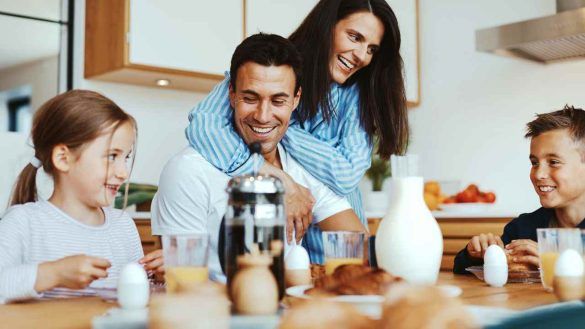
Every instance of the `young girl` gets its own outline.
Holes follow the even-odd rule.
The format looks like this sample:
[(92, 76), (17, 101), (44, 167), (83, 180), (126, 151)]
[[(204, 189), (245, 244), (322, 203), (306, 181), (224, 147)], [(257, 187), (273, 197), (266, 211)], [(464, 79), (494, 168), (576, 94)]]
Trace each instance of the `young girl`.
[[(47, 102), (35, 113), (31, 135), (35, 151), (34, 156), (18, 177), (11, 200), (11, 205), (0, 221), (0, 302), (35, 297), (44, 291), (57, 287), (77, 289), (86, 288), (115, 287), (120, 270), (126, 263), (139, 261), (143, 256), (140, 239), (134, 223), (126, 213), (109, 207), (114, 199), (122, 183), (127, 180), (129, 173), (128, 163), (135, 143), (136, 129), (135, 120), (107, 98), (95, 92), (80, 90), (73, 90), (57, 96)], [(40, 167), (54, 179), (54, 191), (48, 200), (37, 200), (35, 177)], [(155, 257), (149, 257), (150, 261), (161, 261)]]

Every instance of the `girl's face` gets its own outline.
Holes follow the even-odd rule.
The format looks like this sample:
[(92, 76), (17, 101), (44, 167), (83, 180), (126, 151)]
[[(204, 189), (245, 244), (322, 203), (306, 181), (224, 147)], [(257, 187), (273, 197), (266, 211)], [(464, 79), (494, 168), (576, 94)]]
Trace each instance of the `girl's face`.
[(79, 154), (72, 162), (69, 170), (64, 178), (59, 180), (68, 183), (63, 188), (71, 189), (84, 205), (90, 207), (101, 207), (111, 205), (121, 184), (128, 178), (130, 165), (130, 157), (135, 141), (135, 131), (133, 126), (130, 122), (126, 122), (113, 132), (109, 129), (93, 141), (83, 146)]
[(379, 48), (384, 32), (384, 26), (381, 20), (373, 14), (369, 12), (356, 12), (337, 22), (334, 28), (332, 48), (331, 56), (329, 64), (331, 77), (336, 83), (343, 84), (349, 77), (362, 68), (370, 64), (373, 56)]

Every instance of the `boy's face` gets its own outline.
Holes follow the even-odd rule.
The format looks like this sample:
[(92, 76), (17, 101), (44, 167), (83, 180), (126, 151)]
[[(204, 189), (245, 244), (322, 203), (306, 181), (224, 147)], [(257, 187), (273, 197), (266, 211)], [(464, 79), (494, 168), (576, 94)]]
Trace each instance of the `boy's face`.
[(568, 129), (556, 129), (532, 138), (530, 149), (530, 159), (532, 166), (530, 173), (530, 178), (542, 206), (546, 208), (564, 208), (576, 205), (585, 206), (585, 163), (583, 159), (583, 146), (573, 140)]

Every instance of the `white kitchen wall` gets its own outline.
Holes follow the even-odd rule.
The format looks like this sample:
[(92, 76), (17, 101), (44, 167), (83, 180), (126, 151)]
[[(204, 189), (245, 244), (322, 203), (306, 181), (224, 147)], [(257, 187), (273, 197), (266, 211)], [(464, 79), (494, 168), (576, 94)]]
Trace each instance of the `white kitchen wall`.
[(410, 112), (412, 139), (409, 152), (420, 154), (422, 174), (429, 179), (460, 179), (464, 183), (477, 182), (481, 188), (495, 191), (498, 198), (498, 207), (516, 213), (534, 210), (539, 204), (528, 177), (530, 165), (528, 160), (529, 142), (523, 138), (526, 123), (534, 118), (534, 114), (559, 109), (567, 103), (585, 107), (585, 93), (583, 89), (585, 73), (585, 59), (545, 65), (475, 51), (475, 30), (512, 22), (554, 14), (555, 10), (555, 0), (486, 0), (476, 1), (454, 0), (420, 0), (420, 34), (422, 101), (420, 106)]
[[(525, 123), (531, 120), (535, 113), (557, 109), (567, 103), (585, 106), (585, 94), (582, 89), (585, 60), (545, 65), (475, 52), (475, 29), (553, 14), (555, 9), (553, 0), (486, 0), (476, 1), (454, 0), (419, 0), (421, 79), (421, 105), (411, 111), (412, 140), (408, 151), (421, 155), (421, 173), (428, 179), (460, 179), (464, 184), (474, 182), (479, 184), (480, 188), (495, 191), (498, 198), (498, 207), (516, 213), (533, 210), (539, 205), (528, 179), (528, 142), (523, 137)], [(157, 183), (160, 171), (169, 157), (187, 144), (183, 134), (189, 110), (205, 95), (194, 93), (101, 82), (83, 79), (84, 0), (77, 0), (75, 36), (75, 87), (100, 91), (115, 101), (137, 119), (139, 128), (138, 149), (133, 178), (137, 182)], [(10, 155), (12, 145), (25, 142), (23, 138), (4, 138), (0, 138), (0, 152)], [(4, 205), (8, 186), (5, 180), (0, 180), (0, 205)], [(361, 185), (364, 192), (368, 189), (369, 183), (365, 178)], [(3, 168), (4, 155), (0, 164), (2, 172), (10, 168)]]
[(192, 107), (206, 95), (197, 93), (163, 89), (155, 87), (151, 88), (124, 84), (87, 80), (83, 78), (85, 0), (77, 0), (75, 17), (74, 82), (75, 88), (90, 89), (102, 93), (114, 101), (126, 111), (136, 118), (138, 126), (138, 143), (134, 169), (130, 180), (138, 182), (158, 184), (159, 175), (164, 165), (169, 158), (188, 144), (184, 136), (184, 129), (188, 122), (187, 116)]

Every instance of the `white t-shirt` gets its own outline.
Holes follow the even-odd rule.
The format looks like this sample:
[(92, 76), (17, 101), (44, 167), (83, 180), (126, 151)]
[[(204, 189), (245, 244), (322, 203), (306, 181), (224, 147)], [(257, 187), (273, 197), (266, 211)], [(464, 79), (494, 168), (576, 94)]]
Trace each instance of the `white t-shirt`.
[(36, 281), (38, 264), (63, 258), (72, 255), (81, 254), (108, 259), (112, 265), (108, 270), (108, 277), (94, 281), (90, 284), (90, 288), (115, 288), (122, 268), (128, 263), (138, 261), (143, 255), (139, 234), (133, 220), (123, 211), (111, 208), (102, 208), (105, 215), (105, 223), (99, 227), (86, 225), (71, 217), (47, 201), (38, 201), (10, 207), (0, 221), (0, 302), (29, 298), (39, 296), (33, 287)]
[[(200, 233), (206, 233), (210, 234), (209, 268), (211, 275), (217, 278), (223, 278), (218, 256), (218, 240), (220, 225), (223, 217), (227, 211), (228, 195), (226, 189), (230, 177), (213, 166), (191, 147), (187, 147), (168, 161), (161, 174), (158, 191), (153, 199), (151, 213), (152, 217), (151, 221), (152, 231), (154, 235)], [(313, 223), (318, 222), (340, 212), (351, 208), (346, 199), (337, 195), (326, 186), (315, 178), (285, 152), (284, 148), (279, 143), (278, 148), (283, 170), (287, 173), (299, 184), (309, 189), (316, 201), (313, 210)]]

